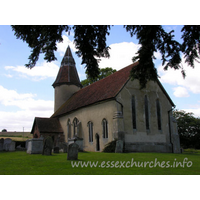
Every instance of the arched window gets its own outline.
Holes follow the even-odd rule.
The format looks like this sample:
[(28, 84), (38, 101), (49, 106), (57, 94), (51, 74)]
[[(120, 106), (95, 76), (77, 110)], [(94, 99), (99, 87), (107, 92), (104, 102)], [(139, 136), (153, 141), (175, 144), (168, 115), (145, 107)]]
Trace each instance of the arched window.
[(157, 98), (156, 103), (157, 116), (158, 130), (161, 130), (161, 112), (159, 98), (158, 100)]
[(147, 95), (145, 95), (145, 117), (146, 129), (149, 130), (149, 108)]
[(106, 119), (104, 119), (102, 120), (103, 132), (103, 138), (108, 138), (108, 123)]
[(93, 124), (90, 120), (88, 123), (89, 139), (89, 142), (93, 142)]
[(77, 131), (78, 119), (76, 118), (74, 118), (73, 123), (74, 133), (73, 131), (74, 137), (77, 136), (78, 132)]
[(135, 98), (136, 97), (132, 96), (132, 121), (133, 129), (136, 129), (136, 111)]
[(70, 119), (68, 119), (67, 124), (67, 128), (68, 138), (71, 138), (71, 126)]

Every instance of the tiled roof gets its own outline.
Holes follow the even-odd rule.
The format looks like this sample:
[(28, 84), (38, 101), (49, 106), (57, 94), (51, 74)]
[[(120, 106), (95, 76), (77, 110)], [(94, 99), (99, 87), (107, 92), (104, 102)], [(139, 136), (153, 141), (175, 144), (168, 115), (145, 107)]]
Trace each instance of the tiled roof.
[(57, 117), (63, 115), (80, 108), (99, 102), (105, 100), (114, 98), (120, 91), (129, 79), (130, 77), (130, 72), (132, 68), (138, 64), (138, 62), (136, 62), (116, 72), (111, 75), (92, 84), (82, 89), (81, 89), (77, 92), (58, 109), (52, 116), (53, 117)]
[(58, 119), (56, 118), (43, 118), (35, 117), (35, 118), (31, 132), (33, 135), (34, 127), (35, 126), (37, 125), (38, 128), (40, 133), (63, 133), (63, 130), (60, 124)]
[(78, 74), (76, 68), (74, 59), (73, 59), (71, 51), (69, 45), (65, 53), (65, 54), (61, 63), (61, 66), (59, 70), (58, 74), (55, 81), (52, 86), (55, 88), (55, 87), (60, 85), (65, 84), (71, 85), (71, 84), (79, 86), (77, 87), (82, 87), (81, 83), (80, 82)]

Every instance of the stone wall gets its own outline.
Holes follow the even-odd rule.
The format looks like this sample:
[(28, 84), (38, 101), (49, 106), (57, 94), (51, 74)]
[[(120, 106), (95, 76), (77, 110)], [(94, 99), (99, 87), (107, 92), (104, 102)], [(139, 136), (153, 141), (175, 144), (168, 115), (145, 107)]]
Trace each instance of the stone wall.
[[(75, 117), (79, 120), (80, 124), (78, 135), (76, 135), (80, 138), (83, 138), (83, 150), (86, 151), (96, 151), (96, 138), (95, 136), (97, 132), (99, 135), (100, 152), (101, 151), (102, 151), (105, 145), (106, 144), (114, 139), (113, 130), (113, 116), (116, 110), (116, 101), (112, 100), (106, 102), (100, 103), (80, 109), (66, 116), (59, 118), (62, 127), (65, 135), (65, 141), (68, 142), (68, 136), (67, 123), (69, 119), (71, 123), (71, 134), (73, 138), (73, 121)], [(102, 121), (104, 119), (106, 119), (108, 123), (108, 138), (103, 138), (103, 134)], [(88, 123), (90, 120), (93, 124), (93, 142), (89, 142), (89, 136)]]
[(125, 145), (125, 152), (153, 152), (168, 153), (172, 153), (172, 144), (168, 143), (159, 143), (155, 142), (150, 143), (146, 142), (145, 143), (141, 142), (131, 143), (126, 142)]

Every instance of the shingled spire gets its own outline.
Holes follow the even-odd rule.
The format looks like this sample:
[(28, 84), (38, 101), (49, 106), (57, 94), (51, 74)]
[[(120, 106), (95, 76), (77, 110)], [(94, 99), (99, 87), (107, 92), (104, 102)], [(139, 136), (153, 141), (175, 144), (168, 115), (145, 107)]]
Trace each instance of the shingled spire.
[(64, 84), (71, 85), (75, 85), (79, 87), (82, 87), (77, 71), (74, 59), (72, 55), (70, 47), (68, 46), (64, 56), (62, 60), (60, 68), (57, 76), (55, 81), (52, 86), (55, 88), (57, 86), (63, 85)]
[(82, 88), (77, 71), (75, 64), (74, 58), (73, 57), (69, 45), (62, 60), (60, 68), (57, 76), (55, 81), (52, 86), (54, 87), (54, 111), (58, 110), (73, 94)]

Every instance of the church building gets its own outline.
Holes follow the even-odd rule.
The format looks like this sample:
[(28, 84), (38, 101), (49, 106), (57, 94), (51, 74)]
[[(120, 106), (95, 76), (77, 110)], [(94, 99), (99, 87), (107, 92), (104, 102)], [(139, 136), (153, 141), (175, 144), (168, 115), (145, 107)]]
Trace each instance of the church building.
[(50, 118), (44, 118), (36, 117), (33, 124), (32, 130), (33, 138), (51, 136), (54, 142), (54, 146), (57, 146), (64, 142), (69, 143), (76, 142), (79, 146), (80, 150), (87, 151), (102, 151), (106, 144), (114, 140), (121, 141), (123, 146), (123, 151), (128, 152), (163, 152), (180, 153), (180, 142), (176, 122), (172, 115), (174, 104), (159, 80), (155, 82), (149, 81), (144, 89), (140, 89), (140, 85), (138, 80), (131, 80), (130, 75), (131, 69), (139, 63), (137, 62), (132, 64), (116, 72), (109, 76), (83, 88), (79, 78), (74, 60), (69, 45), (64, 56), (58, 73), (55, 81), (53, 85), (55, 93), (54, 112)]

